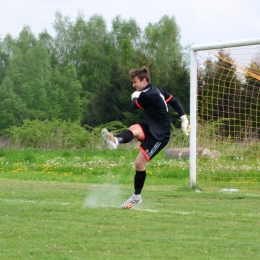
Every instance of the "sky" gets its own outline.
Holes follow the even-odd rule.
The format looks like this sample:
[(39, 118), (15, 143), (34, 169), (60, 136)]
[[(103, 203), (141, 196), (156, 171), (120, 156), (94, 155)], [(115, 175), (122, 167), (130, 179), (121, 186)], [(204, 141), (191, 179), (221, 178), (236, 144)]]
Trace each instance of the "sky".
[(131, 18), (136, 20), (137, 24), (143, 29), (150, 23), (156, 23), (165, 15), (171, 17), (175, 17), (175, 20), (180, 29), (181, 43), (184, 46), (195, 44), (203, 44), (253, 38), (260, 38), (260, 0), (0, 0), (0, 39), (5, 37), (9, 33), (16, 39), (24, 26), (29, 26), (34, 34), (37, 35), (45, 29), (53, 36), (55, 36), (55, 32), (53, 28), (53, 24), (55, 20), (55, 12), (58, 11), (64, 16), (68, 16), (72, 22), (76, 20), (79, 12), (83, 13), (86, 20), (96, 14), (101, 15), (106, 21), (107, 27), (111, 26), (111, 21), (118, 15), (127, 20)]

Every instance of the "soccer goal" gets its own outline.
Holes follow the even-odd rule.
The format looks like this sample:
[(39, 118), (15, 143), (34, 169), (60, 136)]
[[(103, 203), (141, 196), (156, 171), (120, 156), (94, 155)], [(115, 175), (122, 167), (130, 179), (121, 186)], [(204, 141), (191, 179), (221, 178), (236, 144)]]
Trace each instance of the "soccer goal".
[(256, 191), (260, 192), (260, 38), (198, 45), (191, 45), (191, 52), (190, 91), (190, 122), (191, 126), (190, 141), (190, 184), (192, 188), (197, 186), (221, 189), (238, 189), (241, 191)]

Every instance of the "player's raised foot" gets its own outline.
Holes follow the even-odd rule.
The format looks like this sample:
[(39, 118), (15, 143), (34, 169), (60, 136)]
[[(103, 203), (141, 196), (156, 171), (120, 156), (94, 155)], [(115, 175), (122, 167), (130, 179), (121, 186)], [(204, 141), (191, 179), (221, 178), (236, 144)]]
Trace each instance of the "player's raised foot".
[(109, 148), (112, 149), (117, 149), (118, 143), (118, 142), (117, 138), (113, 136), (113, 134), (108, 132), (107, 129), (103, 128), (105, 129), (102, 129), (101, 134), (102, 132), (102, 136), (107, 143)]
[(138, 195), (133, 194), (130, 198), (121, 205), (121, 208), (125, 209), (129, 209), (136, 205), (141, 203), (142, 201), (141, 195), (140, 194)]

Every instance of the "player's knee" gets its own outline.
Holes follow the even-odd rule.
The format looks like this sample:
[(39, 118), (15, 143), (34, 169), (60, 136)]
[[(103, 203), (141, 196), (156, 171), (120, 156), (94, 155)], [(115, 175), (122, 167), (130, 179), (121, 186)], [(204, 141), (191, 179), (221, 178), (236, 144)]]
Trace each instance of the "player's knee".
[(143, 132), (141, 126), (138, 124), (134, 124), (136, 125), (131, 125), (128, 129), (133, 133), (134, 137), (138, 140), (142, 140), (143, 138)]
[(136, 160), (135, 163), (135, 167), (137, 171), (144, 171), (146, 169), (146, 165), (147, 161), (140, 160)]
[(138, 127), (138, 126), (136, 123), (135, 125), (131, 125), (128, 129), (134, 133), (139, 130)]

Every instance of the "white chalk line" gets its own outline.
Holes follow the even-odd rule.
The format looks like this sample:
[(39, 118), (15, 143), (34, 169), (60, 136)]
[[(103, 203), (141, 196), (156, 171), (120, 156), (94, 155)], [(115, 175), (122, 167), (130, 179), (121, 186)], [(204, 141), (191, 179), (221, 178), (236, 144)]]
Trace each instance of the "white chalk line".
[[(174, 214), (183, 215), (194, 214), (194, 212), (190, 212), (174, 211), (165, 211), (153, 209), (142, 208), (137, 206), (138, 207), (134, 207), (130, 209), (123, 209), (121, 210), (130, 211), (128, 210), (133, 210), (143, 212), (143, 211), (146, 212), (156, 213), (160, 212)], [(122, 209), (119, 207), (117, 206), (98, 205), (97, 207), (108, 208), (116, 208), (120, 209)]]
[[(71, 204), (71, 203), (66, 202), (62, 202), (46, 201), (33, 200), (19, 199), (8, 199), (0, 198), (1, 203), (2, 202), (11, 203), (21, 203), (30, 204), (28, 203), (35, 204), (41, 204), (54, 205), (58, 205), (67, 206)], [(94, 207), (83, 206), (85, 207), (83, 208), (116, 208), (120, 209), (120, 207), (118, 206), (112, 206), (102, 205), (98, 205)], [(140, 211), (151, 212), (155, 213), (159, 211), (157, 210), (150, 209), (138, 208), (132, 208), (135, 210)]]
[(16, 199), (0, 199), (0, 201), (4, 202), (13, 203), (30, 203), (35, 204), (33, 203), (38, 204), (48, 204), (52, 205), (50, 204), (57, 205), (63, 205), (65, 206), (71, 204), (66, 202), (62, 202), (46, 201), (32, 200)]
[(260, 197), (260, 194), (251, 194), (247, 193), (243, 195), (250, 196), (254, 196), (252, 197), (256, 196), (254, 197)]
[[(67, 205), (76, 204), (74, 203), (63, 202), (45, 201), (34, 200), (18, 199), (8, 199), (0, 198), (1, 203), (2, 202), (11, 203), (26, 203), (39, 204), (56, 205), (69, 206)], [(129, 210), (133, 210), (143, 212), (147, 212), (156, 213), (160, 212), (163, 213), (180, 215), (184, 215), (197, 214), (195, 213), (201, 214), (200, 212), (192, 211), (193, 212), (183, 211), (177, 211), (165, 210), (161, 210), (142, 208), (137, 206), (130, 209)], [(99, 208), (114, 208), (121, 209), (120, 207), (121, 206), (113, 206), (101, 205), (97, 205), (94, 207), (84, 206), (83, 204), (83, 208), (94, 208), (92, 209)], [(260, 215), (260, 212), (256, 212), (258, 213), (249, 214), (251, 213), (243, 214), (245, 216), (252, 216), (252, 217)], [(234, 213), (229, 213), (229, 215), (234, 215)], [(128, 211), (128, 209), (122, 209), (123, 210)]]

